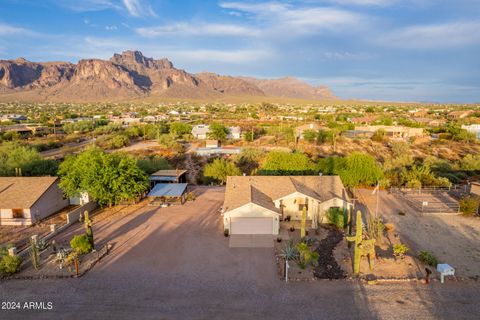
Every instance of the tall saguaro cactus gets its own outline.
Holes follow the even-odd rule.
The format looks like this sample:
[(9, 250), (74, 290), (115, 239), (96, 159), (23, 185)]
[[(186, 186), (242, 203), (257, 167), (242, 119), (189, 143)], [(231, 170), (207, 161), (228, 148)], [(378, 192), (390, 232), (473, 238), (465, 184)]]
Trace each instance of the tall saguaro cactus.
[(84, 219), (85, 233), (87, 236), (92, 247), (93, 249), (94, 247), (94, 242), (92, 226), (92, 222), (89, 217), (89, 213), (90, 212), (86, 211), (84, 213)]
[(357, 277), (360, 272), (360, 265), (361, 257), (367, 255), (368, 257), (370, 270), (373, 270), (374, 265), (375, 251), (375, 239), (363, 239), (362, 216), (361, 212), (357, 210), (356, 219), (356, 230), (355, 235), (346, 237), (346, 240), (354, 243), (354, 273)]
[(306, 235), (306, 224), (307, 210), (305, 205), (303, 208), (302, 214), (301, 225), (301, 238), (304, 238)]

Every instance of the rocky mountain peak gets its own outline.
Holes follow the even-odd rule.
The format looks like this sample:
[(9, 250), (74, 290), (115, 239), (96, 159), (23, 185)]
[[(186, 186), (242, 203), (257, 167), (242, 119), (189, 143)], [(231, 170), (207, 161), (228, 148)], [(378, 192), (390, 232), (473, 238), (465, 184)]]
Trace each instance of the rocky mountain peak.
[(146, 57), (139, 51), (126, 50), (128, 51), (124, 51), (120, 54), (115, 53), (110, 61), (116, 64), (122, 65), (136, 70), (141, 67), (152, 69), (168, 69), (173, 68), (173, 64), (169, 60), (165, 58), (159, 60), (155, 60), (151, 58)]

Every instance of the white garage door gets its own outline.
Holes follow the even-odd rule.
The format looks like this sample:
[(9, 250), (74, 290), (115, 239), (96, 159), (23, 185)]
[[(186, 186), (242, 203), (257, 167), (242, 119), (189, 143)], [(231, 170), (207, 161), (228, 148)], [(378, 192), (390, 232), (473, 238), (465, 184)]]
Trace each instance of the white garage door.
[(272, 234), (273, 226), (273, 218), (254, 218), (239, 217), (231, 219), (231, 234)]

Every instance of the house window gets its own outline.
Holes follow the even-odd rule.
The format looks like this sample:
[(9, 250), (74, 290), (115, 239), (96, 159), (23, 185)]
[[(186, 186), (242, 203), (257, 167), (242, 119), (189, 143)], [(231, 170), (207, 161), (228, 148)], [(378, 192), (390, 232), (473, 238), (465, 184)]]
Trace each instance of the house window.
[(299, 207), (299, 211), (303, 211), (304, 207), (307, 211), (308, 209), (308, 205), (306, 204), (299, 204), (298, 207)]
[(12, 217), (15, 219), (20, 219), (24, 218), (24, 213), (23, 209), (12, 209)]

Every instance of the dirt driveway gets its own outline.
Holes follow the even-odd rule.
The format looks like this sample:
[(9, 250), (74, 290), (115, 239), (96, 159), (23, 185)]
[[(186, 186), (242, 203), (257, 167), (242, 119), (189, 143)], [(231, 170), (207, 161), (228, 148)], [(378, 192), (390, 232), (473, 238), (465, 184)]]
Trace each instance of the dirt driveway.
[[(480, 276), (480, 218), (475, 218), (465, 217), (458, 215), (446, 215), (422, 214), (412, 208), (398, 197), (387, 193), (387, 191), (381, 191), (379, 198), (379, 212), (386, 222), (393, 223), (403, 241), (407, 243), (416, 254), (420, 251), (424, 250), (432, 252), (438, 259), (440, 263), (447, 263), (456, 268), (456, 275), (464, 277), (475, 277)], [(376, 199), (371, 190), (363, 189), (359, 191), (369, 208), (371, 212), (375, 212)], [(399, 210), (405, 212), (404, 217), (398, 214)]]
[[(195, 187), (194, 192), (198, 195), (195, 201), (163, 208), (156, 206), (148, 206), (146, 201), (134, 206), (118, 206), (93, 217), (93, 229), (97, 246), (101, 246), (108, 242), (114, 244), (111, 254), (90, 272), (107, 276), (111, 274), (126, 276), (134, 274), (141, 275), (138, 280), (146, 280), (156, 278), (160, 272), (163, 276), (201, 279), (205, 281), (209, 279), (227, 279), (233, 276), (242, 277), (244, 282), (272, 282), (276, 281), (273, 248), (229, 248), (228, 239), (223, 234), (222, 219), (219, 211), (224, 199), (224, 187)], [(57, 244), (67, 245), (73, 235), (84, 232), (79, 224), (75, 229), (70, 230), (56, 239)]]

